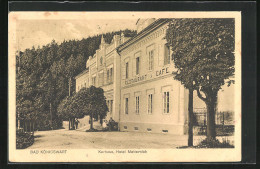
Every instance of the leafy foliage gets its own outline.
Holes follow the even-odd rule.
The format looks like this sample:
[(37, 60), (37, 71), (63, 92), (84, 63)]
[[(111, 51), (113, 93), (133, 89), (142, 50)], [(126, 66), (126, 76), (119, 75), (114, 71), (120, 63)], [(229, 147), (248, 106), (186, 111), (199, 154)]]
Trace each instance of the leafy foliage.
[(234, 54), (234, 19), (175, 19), (169, 26), (167, 33), (167, 41), (171, 46), (173, 50), (172, 58), (178, 71), (175, 78), (183, 83), (188, 88), (192, 87), (196, 89), (200, 87), (202, 91), (209, 87), (215, 90), (219, 90), (225, 83), (225, 79), (227, 79), (234, 74), (234, 63), (235, 59)]
[[(69, 79), (72, 79), (71, 91), (75, 91), (75, 81), (74, 77), (85, 69), (86, 60), (87, 60), (89, 56), (93, 56), (95, 52), (99, 47), (102, 34), (91, 37), (85, 38), (81, 40), (73, 40), (65, 41), (60, 44), (56, 43), (54, 40), (50, 43), (42, 47), (27, 49), (24, 51), (17, 51), (16, 62), (17, 74), (16, 78), (17, 86), (16, 84), (17, 102), (17, 118), (22, 121), (25, 120), (32, 120), (36, 121), (36, 129), (45, 130), (52, 128), (61, 128), (62, 122), (57, 113), (58, 106), (65, 97), (69, 95)], [(123, 31), (125, 35), (134, 36), (136, 32), (128, 30), (121, 31), (108, 33), (103, 35), (106, 42), (110, 42), (115, 34), (121, 34)]]

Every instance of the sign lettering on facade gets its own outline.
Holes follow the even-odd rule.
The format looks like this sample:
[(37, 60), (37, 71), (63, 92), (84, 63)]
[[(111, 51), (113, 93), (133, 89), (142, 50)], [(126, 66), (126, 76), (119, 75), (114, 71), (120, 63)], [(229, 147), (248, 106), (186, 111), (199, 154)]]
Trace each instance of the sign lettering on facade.
[(141, 75), (137, 77), (127, 80), (125, 80), (125, 85), (129, 85), (134, 83), (147, 80), (158, 77), (164, 75), (169, 74), (170, 70), (169, 72), (169, 67), (166, 67), (149, 74)]

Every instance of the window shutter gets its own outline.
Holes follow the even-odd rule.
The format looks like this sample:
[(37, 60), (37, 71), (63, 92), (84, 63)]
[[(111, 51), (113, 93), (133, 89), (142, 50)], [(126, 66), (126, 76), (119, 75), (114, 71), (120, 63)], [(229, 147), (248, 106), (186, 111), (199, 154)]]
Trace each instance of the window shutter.
[(164, 65), (164, 45), (160, 44), (159, 43), (158, 50), (158, 64), (160, 67)]

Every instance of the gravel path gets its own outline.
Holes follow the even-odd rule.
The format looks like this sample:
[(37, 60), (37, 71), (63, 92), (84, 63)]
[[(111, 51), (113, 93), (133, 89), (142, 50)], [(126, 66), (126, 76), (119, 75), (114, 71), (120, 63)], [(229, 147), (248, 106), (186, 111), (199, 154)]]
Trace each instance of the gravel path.
[[(128, 149), (136, 149), (140, 148), (145, 149), (153, 149), (174, 148), (187, 145), (187, 135), (180, 136), (167, 134), (144, 133), (136, 132), (85, 132), (85, 129), (74, 130), (60, 129), (62, 130), (42, 131), (35, 132), (35, 143), (27, 149), (121, 149), (119, 148)], [(194, 144), (196, 145), (204, 137), (198, 136), (194, 136)]]

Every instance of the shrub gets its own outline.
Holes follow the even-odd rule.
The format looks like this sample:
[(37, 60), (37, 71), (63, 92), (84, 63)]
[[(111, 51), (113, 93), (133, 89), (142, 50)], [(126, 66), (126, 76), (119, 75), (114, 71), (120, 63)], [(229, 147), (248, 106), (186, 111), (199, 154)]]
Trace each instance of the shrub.
[(98, 132), (98, 130), (93, 128), (91, 129), (85, 131), (87, 132)]
[(108, 124), (107, 124), (109, 131), (118, 131), (118, 123), (111, 119), (111, 121), (110, 119)]
[(198, 148), (234, 148), (234, 146), (230, 144), (230, 141), (226, 139), (224, 140), (222, 141), (224, 142), (219, 142), (219, 140), (215, 139), (214, 140), (210, 140), (206, 138), (206, 139), (201, 142), (198, 146), (195, 147)]
[(16, 148), (19, 149), (24, 149), (30, 146), (34, 143), (34, 137), (33, 133), (24, 132), (21, 128), (20, 130), (17, 130), (16, 133)]

